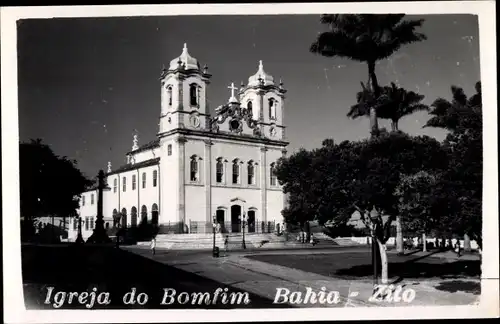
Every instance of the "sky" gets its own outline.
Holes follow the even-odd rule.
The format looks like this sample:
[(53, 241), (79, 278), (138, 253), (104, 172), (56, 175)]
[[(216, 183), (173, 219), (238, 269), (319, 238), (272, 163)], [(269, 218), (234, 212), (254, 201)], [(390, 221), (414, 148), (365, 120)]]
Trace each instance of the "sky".
[[(18, 21), (18, 62), (19, 134), (21, 141), (38, 138), (50, 145), (56, 154), (76, 160), (80, 169), (91, 178), (110, 161), (114, 169), (125, 163), (125, 153), (132, 149), (133, 134), (138, 133), (140, 146), (156, 138), (160, 109), (160, 75), (162, 67), (181, 54), (183, 45), (187, 42), (188, 52), (213, 74), (207, 94), (211, 112), (229, 99), (231, 82), (238, 86), (257, 71), (259, 59), (263, 61), (264, 70), (277, 80), (281, 78), (287, 91), (285, 106), (285, 119), (290, 154), (302, 147), (308, 149), (319, 147), (326, 137), (337, 141), (369, 138), (369, 122), (367, 118), (350, 119), (346, 115), (361, 87), (359, 82), (367, 80), (367, 65), (345, 59), (327, 58), (308, 52), (318, 32), (325, 30), (317, 15), (276, 15), (272, 16), (197, 16), (46, 19), (31, 19)], [(450, 98), (450, 85), (462, 86), (468, 95), (473, 95), (475, 82), (479, 80), (479, 33), (477, 15), (411, 15), (408, 19), (426, 19), (420, 31), (428, 36), (427, 40), (404, 47), (389, 59), (379, 62), (375, 70), (382, 85), (395, 81), (405, 88), (425, 95), (424, 103), (430, 104), (439, 97)], [(421, 128), (430, 117), (426, 112), (418, 112), (400, 121), (399, 129), (413, 135), (430, 135), (442, 141), (446, 133), (439, 129)], [(380, 126), (390, 128), (387, 121), (379, 121)]]

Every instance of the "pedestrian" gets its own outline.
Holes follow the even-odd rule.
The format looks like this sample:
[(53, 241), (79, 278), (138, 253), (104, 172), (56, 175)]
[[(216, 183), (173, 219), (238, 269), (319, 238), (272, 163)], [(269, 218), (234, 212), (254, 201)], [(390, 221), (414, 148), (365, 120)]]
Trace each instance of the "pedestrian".
[(224, 242), (225, 252), (226, 256), (228, 254), (229, 244), (229, 236), (227, 235), (226, 234)]
[(315, 246), (316, 245), (316, 241), (315, 241), (313, 233), (311, 233), (310, 236), (310, 243), (313, 245), (311, 246)]
[(156, 242), (156, 238), (154, 236), (151, 241), (150, 247), (151, 247), (152, 254), (155, 255)]
[(461, 255), (461, 248), (459, 240), (457, 240), (456, 245), (456, 252), (458, 257), (462, 256)]

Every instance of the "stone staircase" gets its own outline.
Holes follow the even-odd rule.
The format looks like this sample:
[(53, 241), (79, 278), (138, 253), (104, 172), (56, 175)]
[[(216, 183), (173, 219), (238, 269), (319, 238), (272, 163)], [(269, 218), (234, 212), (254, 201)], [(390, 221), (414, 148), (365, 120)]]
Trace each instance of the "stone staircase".
[(333, 240), (337, 245), (344, 246), (351, 246), (362, 245), (362, 244), (353, 240), (349, 238), (337, 238), (333, 239), (330, 240)]
[[(160, 234), (156, 236), (156, 244), (157, 248), (161, 248), (175, 250), (200, 250), (207, 249), (209, 250), (213, 248), (213, 233), (202, 233), (200, 234)], [(224, 247), (224, 237), (220, 234), (216, 234), (216, 238), (215, 242), (216, 246), (223, 250)], [(138, 242), (137, 246), (138, 245), (145, 245), (149, 246), (150, 242)]]

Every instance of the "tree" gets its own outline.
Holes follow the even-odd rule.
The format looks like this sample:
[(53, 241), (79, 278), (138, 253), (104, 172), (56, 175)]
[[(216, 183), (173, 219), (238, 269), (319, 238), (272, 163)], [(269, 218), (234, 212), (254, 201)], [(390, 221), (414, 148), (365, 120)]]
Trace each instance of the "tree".
[(79, 198), (81, 194), (92, 182), (83, 176), (79, 169), (76, 166), (76, 162), (64, 156), (62, 157), (57, 156), (48, 145), (41, 143), (43, 142), (39, 139), (24, 143), (20, 143), (19, 159), (20, 161), (20, 199), (21, 215), (24, 219), (26, 223), (31, 223), (34, 219), (42, 216), (61, 217), (64, 219), (76, 215), (76, 209), (79, 208)]
[[(298, 193), (306, 204), (308, 213), (313, 213), (320, 224), (330, 223), (343, 224), (349, 220), (354, 211), (361, 213), (361, 219), (372, 232), (379, 247), (382, 264), (382, 282), (387, 282), (388, 268), (385, 244), (389, 238), (391, 226), (398, 212), (398, 198), (394, 193), (402, 175), (415, 173), (421, 170), (441, 170), (446, 168), (446, 153), (435, 139), (425, 136), (412, 137), (400, 132), (392, 132), (373, 139), (356, 142), (345, 141), (338, 144), (330, 142), (324, 143), (322, 147), (310, 152), (302, 152), (283, 159), (279, 162), (277, 175), (285, 190), (295, 189), (289, 193), (291, 198)], [(296, 205), (295, 213), (300, 215), (300, 206)], [(302, 159), (307, 154), (308, 159)], [(307, 195), (300, 194), (307, 191)]]
[(431, 173), (424, 171), (420, 171), (410, 175), (403, 175), (396, 189), (395, 194), (399, 201), (398, 207), (406, 229), (413, 233), (422, 235), (423, 247), (423, 251), (426, 251), (426, 235), (439, 223), (442, 210), (435, 190), (438, 183), (439, 174), (435, 173)]
[[(388, 14), (384, 15), (364, 14), (325, 14), (320, 16), (320, 22), (329, 27), (328, 31), (320, 33), (317, 38), (310, 47), (311, 52), (327, 57), (335, 57), (346, 58), (368, 64), (368, 81), (367, 85), (373, 92), (375, 101), (380, 95), (381, 91), (375, 71), (376, 62), (386, 59), (405, 45), (425, 40), (426, 35), (416, 32), (417, 28), (422, 26), (424, 20), (403, 20), (405, 14)], [(373, 135), (378, 135), (377, 113), (375, 105), (370, 110), (370, 127)]]
[(451, 102), (440, 97), (432, 103), (431, 117), (424, 127), (439, 127), (450, 131), (445, 140), (444, 145), (448, 152), (450, 162), (449, 167), (442, 177), (438, 187), (443, 206), (447, 206), (446, 215), (440, 223), (442, 231), (462, 235), (466, 238), (470, 237), (476, 240), (479, 246), (482, 247), (482, 159), (483, 154), (482, 139), (482, 106), (481, 83), (477, 82), (475, 86), (476, 94), (468, 98), (463, 89), (455, 86), (451, 86), (452, 98)]

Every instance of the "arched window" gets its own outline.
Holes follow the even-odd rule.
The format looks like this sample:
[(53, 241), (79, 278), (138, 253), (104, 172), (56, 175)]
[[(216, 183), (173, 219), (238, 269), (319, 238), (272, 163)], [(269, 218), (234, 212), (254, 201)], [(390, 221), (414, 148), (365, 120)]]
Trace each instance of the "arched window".
[(221, 183), (223, 182), (224, 174), (224, 166), (221, 158), (219, 158), (218, 160), (217, 158), (216, 169), (216, 181), (217, 183)]
[(171, 156), (172, 154), (172, 144), (168, 144), (167, 148), (167, 152), (168, 156)]
[(132, 190), (135, 190), (136, 188), (136, 175), (132, 175)]
[(154, 170), (153, 173), (153, 187), (156, 187), (157, 185), (157, 180), (158, 174), (157, 170)]
[(152, 224), (154, 225), (158, 225), (159, 214), (158, 210), (158, 206), (155, 202), (152, 206)]
[(113, 192), (116, 193), (117, 191), (117, 179), (115, 178), (113, 182)]
[(146, 188), (146, 174), (144, 171), (142, 174), (142, 187), (143, 189)]
[(85, 206), (85, 195), (82, 195), (82, 206)]
[(168, 104), (170, 106), (172, 106), (172, 102), (173, 98), (172, 93), (172, 86), (168, 86), (167, 90)]
[(248, 101), (247, 106), (248, 113), (251, 119), (252, 118), (253, 120), (253, 106), (252, 101)]
[(143, 224), (147, 224), (147, 208), (144, 204), (141, 208), (141, 223)]
[(123, 208), (121, 212), (121, 226), (122, 228), (126, 228), (127, 226), (127, 212), (126, 208)]
[(190, 97), (190, 105), (193, 106), (198, 106), (198, 98), (198, 86), (195, 84), (191, 84), (190, 87), (189, 91)]
[(271, 98), (269, 100), (269, 119), (276, 119), (276, 107), (277, 103), (275, 99)]
[(197, 156), (193, 156), (191, 157), (190, 166), (190, 181), (192, 181), (194, 182), (199, 180), (199, 172)]
[(237, 184), (239, 183), (240, 169), (239, 160), (235, 159), (233, 162), (232, 169), (232, 182), (233, 184)]
[(248, 180), (248, 184), (251, 185), (256, 184), (254, 183), (255, 179), (255, 167), (253, 161), (249, 161), (251, 162), (248, 162), (247, 170)]
[(277, 184), (276, 168), (275, 163), (272, 163), (270, 167), (270, 185), (272, 186), (276, 186)]
[(122, 191), (125, 192), (126, 192), (126, 177), (123, 177), (122, 180)]
[(137, 225), (137, 209), (135, 206), (131, 208), (131, 225), (132, 227), (136, 227)]
[(94, 194), (91, 194), (91, 205), (95, 204), (94, 203)]

